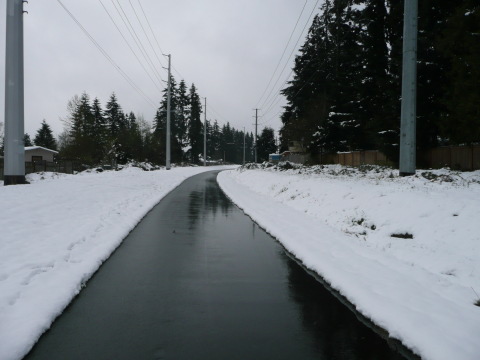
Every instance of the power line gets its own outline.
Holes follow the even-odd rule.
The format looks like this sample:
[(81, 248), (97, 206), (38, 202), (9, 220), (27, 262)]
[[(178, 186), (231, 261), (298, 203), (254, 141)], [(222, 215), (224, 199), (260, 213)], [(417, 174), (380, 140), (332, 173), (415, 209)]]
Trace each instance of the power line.
[(108, 10), (105, 6), (102, 0), (99, 0), (102, 6), (109, 17), (127, 45), (147, 75), (151, 80), (154, 84), (154, 85), (160, 93), (162, 93), (162, 89), (158, 86), (156, 81), (155, 81), (142, 62), (135, 51), (130, 44), (120, 29)]
[(268, 89), (276, 73), (287, 50), (291, 40), (293, 36), (305, 9), (308, 0), (305, 0), (305, 2), (300, 14), (292, 31), (286, 45), (280, 58), (274, 71), (273, 72), (271, 77), (265, 89), (259, 99), (257, 103), (257, 107), (260, 102)]
[[(261, 106), (264, 107), (265, 104), (270, 102), (270, 98), (274, 92), (274, 90), (284, 71), (296, 49), (300, 40), (302, 37), (316, 9), (319, 2), (319, 0), (317, 0), (304, 27), (298, 38), (296, 43), (290, 54), (288, 59), (279, 75), (269, 94), (263, 102)], [(288, 81), (288, 77), (285, 82)]]
[[(120, 10), (116, 7), (114, 0), (111, 1), (121, 18), (130, 34), (134, 40), (151, 69), (154, 74), (159, 82), (164, 81), (156, 69), (151, 59), (142, 42), (130, 21), (128, 16), (124, 10), (119, 0), (116, 1)], [(122, 15), (123, 12), (123, 17)]]
[[(281, 95), (280, 90), (276, 95), (275, 97), (274, 97), (266, 104), (267, 108), (265, 112), (266, 115), (272, 108), (275, 103), (278, 103), (279, 100)], [(281, 88), (283, 88), (287, 83), (293, 73), (293, 70), (291, 70), (291, 71), (288, 75), (285, 80), (280, 87)]]
[(144, 27), (131, 1), (132, 0), (129, 0), (130, 5), (134, 13), (136, 18), (139, 23), (146, 38), (154, 54), (160, 65), (160, 66), (164, 67), (156, 51), (151, 42), (149, 37), (146, 32)]
[(80, 28), (89, 39), (102, 54), (120, 74), (132, 87), (136, 91), (151, 105), (156, 109), (156, 105), (135, 83), (123, 70), (108, 54), (103, 48), (90, 34), (80, 22), (76, 18), (66, 7), (60, 0), (56, 0), (60, 5), (74, 21)]
[[(149, 20), (145, 12), (140, 0), (138, 0), (138, 3), (145, 19), (150, 30), (156, 43), (158, 48), (163, 55), (164, 52), (159, 44), (158, 40), (153, 29)], [(185, 78), (172, 64), (172, 68), (182, 79), (186, 79)]]
[(224, 117), (217, 111), (215, 109), (210, 103), (209, 105), (209, 109), (216, 114), (217, 114), (217, 115), (219, 119), (224, 121), (226, 123), (229, 121), (226, 121)]
[[(301, 87), (290, 99), (291, 100), (295, 99), (305, 87), (307, 85), (313, 81), (319, 74), (321, 74), (320, 70), (316, 70), (309, 79), (305, 81)], [(267, 124), (274, 118), (281, 114), (283, 110), (281, 110), (271, 117), (262, 125)], [(279, 97), (278, 101), (280, 99)]]

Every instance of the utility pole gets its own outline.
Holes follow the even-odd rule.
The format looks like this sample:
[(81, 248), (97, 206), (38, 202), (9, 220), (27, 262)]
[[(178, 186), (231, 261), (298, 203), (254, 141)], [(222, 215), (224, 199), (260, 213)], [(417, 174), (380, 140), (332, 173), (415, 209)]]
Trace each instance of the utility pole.
[(245, 165), (245, 154), (246, 142), (245, 138), (246, 138), (245, 132), (245, 128), (244, 126), (243, 139), (243, 165)]
[(23, 0), (7, 0), (6, 23), (6, 48), (5, 71), (5, 141), (4, 185), (9, 185), (26, 184), (25, 173), (25, 154), (23, 138), (24, 138), (24, 64), (23, 41)]
[(256, 164), (257, 162), (257, 138), (258, 120), (258, 110), (260, 109), (255, 109), (255, 140), (254, 147), (255, 151), (254, 160)]
[(171, 166), (170, 161), (171, 161), (171, 157), (170, 134), (171, 111), (171, 110), (171, 54), (167, 55), (168, 59), (168, 79), (167, 102), (167, 113), (166, 136), (166, 170), (170, 170)]
[(404, 11), (403, 55), (402, 90), (401, 121), (400, 146), (400, 150), (399, 171), (401, 176), (405, 176), (414, 175), (416, 170), (416, 110), (417, 56), (417, 39), (418, 7), (418, 0), (405, 0)]
[(206, 116), (207, 108), (207, 99), (205, 96), (205, 101), (204, 120), (204, 166), (206, 166), (207, 152), (207, 148), (206, 144), (207, 138), (206, 134), (207, 130), (207, 120)]

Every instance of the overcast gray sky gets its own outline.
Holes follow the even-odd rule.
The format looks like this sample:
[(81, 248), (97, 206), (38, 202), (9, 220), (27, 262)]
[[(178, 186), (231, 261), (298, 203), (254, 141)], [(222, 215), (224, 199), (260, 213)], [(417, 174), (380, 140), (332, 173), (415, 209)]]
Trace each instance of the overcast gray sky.
[[(86, 91), (92, 98), (99, 97), (103, 107), (114, 90), (124, 111), (133, 111), (151, 123), (161, 98), (158, 88), (163, 89), (165, 85), (157, 80), (151, 64), (163, 79), (167, 79), (166, 71), (162, 69), (156, 54), (165, 66), (167, 61), (160, 53), (157, 42), (163, 52), (172, 54), (173, 74), (178, 82), (183, 78), (188, 84), (195, 83), (201, 97), (207, 97), (207, 118), (223, 124), (228, 121), (237, 129), (254, 130), (254, 107), (262, 107), (259, 131), (266, 125), (278, 130), (280, 126), (279, 113), (285, 99), (275, 97), (293, 67), (293, 56), (288, 60), (290, 53), (297, 53), (295, 45), (300, 37), (297, 48), (303, 43), (305, 36), (302, 30), (309, 27), (311, 14), (318, 12), (321, 0), (174, 0), (60, 0), (113, 60), (133, 81), (154, 104), (135, 91), (93, 44), (56, 0), (31, 0), (25, 6), (24, 24), (25, 52), (25, 129), (33, 138), (44, 118), (57, 135), (64, 129), (60, 119), (67, 116), (67, 100)], [(0, 11), (0, 121), (4, 122), (5, 15), (6, 0), (2, 0)], [(124, 11), (153, 63), (145, 60), (121, 19), (114, 5), (120, 12)], [(286, 67), (281, 77), (275, 76), (265, 94), (261, 99), (298, 20), (298, 24), (276, 74)], [(109, 17), (102, 4), (108, 11), (143, 64), (144, 70)], [(151, 47), (133, 10), (134, 8), (156, 52)], [(140, 4), (145, 12), (156, 38), (152, 36)], [(271, 89), (278, 78), (277, 84), (271, 94)]]

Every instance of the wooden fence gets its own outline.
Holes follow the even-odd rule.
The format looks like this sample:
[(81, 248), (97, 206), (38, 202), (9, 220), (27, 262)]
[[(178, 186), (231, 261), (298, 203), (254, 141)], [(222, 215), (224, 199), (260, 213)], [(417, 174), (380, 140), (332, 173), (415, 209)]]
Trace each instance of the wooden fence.
[[(45, 171), (46, 172), (56, 172), (60, 173), (73, 174), (74, 171), (79, 171), (83, 170), (77, 162), (71, 161), (50, 162), (44, 161), (39, 161), (37, 162), (25, 162), (25, 174)], [(0, 180), (3, 180), (4, 170), (4, 160), (0, 158)]]
[(358, 166), (366, 164), (373, 165), (393, 165), (387, 158), (384, 154), (379, 151), (375, 150), (367, 150), (369, 151), (364, 151), (344, 152), (332, 154), (324, 154), (318, 155), (316, 159), (318, 163), (323, 164), (339, 164), (347, 166)]
[(427, 151), (423, 154), (423, 162), (431, 168), (437, 168), (448, 167), (452, 169), (466, 171), (480, 170), (480, 145), (474, 145), (472, 146), (449, 146), (434, 148)]
[[(417, 165), (422, 168), (439, 168), (448, 167), (455, 170), (467, 171), (480, 170), (480, 145), (475, 145), (471, 146), (452, 146), (438, 147), (417, 153)], [(345, 152), (333, 154), (322, 154), (317, 156), (314, 160), (315, 163), (324, 164), (339, 164), (347, 166), (359, 166), (364, 164), (373, 165), (396, 166), (393, 162), (389, 161), (385, 155), (379, 151), (371, 150), (373, 151), (363, 151)]]

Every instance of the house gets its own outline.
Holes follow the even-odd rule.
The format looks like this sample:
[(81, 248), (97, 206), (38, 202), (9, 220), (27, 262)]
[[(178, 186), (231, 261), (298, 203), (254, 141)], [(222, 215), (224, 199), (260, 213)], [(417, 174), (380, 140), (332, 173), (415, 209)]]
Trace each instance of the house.
[(302, 141), (290, 141), (288, 145), (288, 151), (292, 153), (305, 153), (306, 151), (306, 150)]
[(311, 159), (310, 155), (306, 151), (303, 141), (290, 141), (288, 144), (288, 151), (282, 152), (282, 161), (288, 161), (301, 164), (310, 163)]
[(54, 156), (59, 153), (58, 152), (54, 150), (49, 149), (39, 146), (28, 146), (30, 147), (25, 147), (25, 162), (42, 162), (44, 161), (49, 162), (53, 162), (54, 160)]

